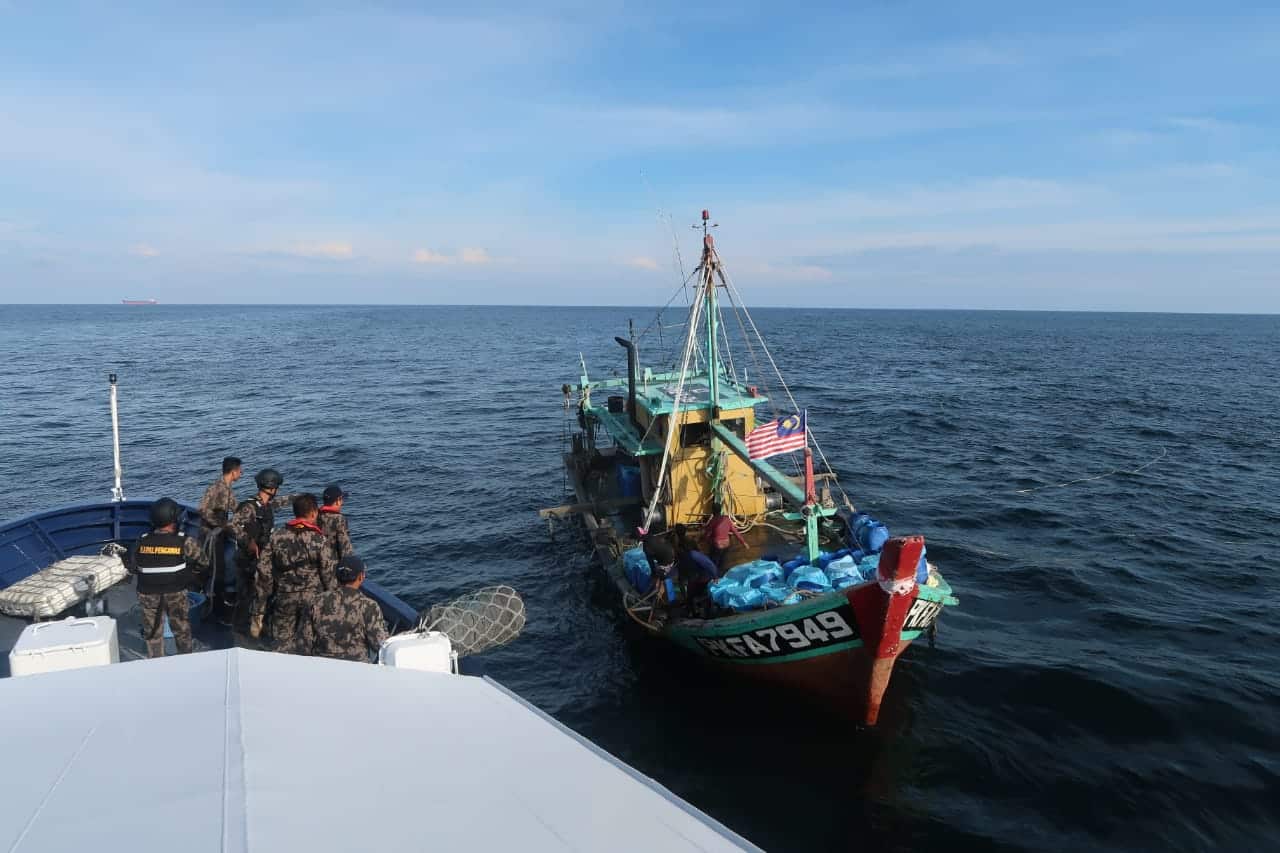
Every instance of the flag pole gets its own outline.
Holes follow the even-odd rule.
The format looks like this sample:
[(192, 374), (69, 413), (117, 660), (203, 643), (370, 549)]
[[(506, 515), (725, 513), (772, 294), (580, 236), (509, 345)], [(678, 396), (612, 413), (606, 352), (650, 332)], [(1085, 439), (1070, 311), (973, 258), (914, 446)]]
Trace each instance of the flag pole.
[(805, 503), (801, 513), (805, 516), (807, 556), (810, 564), (816, 564), (820, 552), (818, 536), (818, 520), (820, 516), (817, 500), (812, 452), (809, 443), (807, 413), (807, 408), (801, 415), (805, 438), (804, 453), (804, 475)]

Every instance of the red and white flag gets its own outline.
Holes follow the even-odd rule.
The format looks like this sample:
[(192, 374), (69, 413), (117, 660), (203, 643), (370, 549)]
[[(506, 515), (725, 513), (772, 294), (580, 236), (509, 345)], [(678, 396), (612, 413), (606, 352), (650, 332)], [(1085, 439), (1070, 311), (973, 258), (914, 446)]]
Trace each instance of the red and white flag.
[(750, 459), (762, 459), (782, 453), (804, 450), (806, 443), (806, 413), (800, 413), (766, 423), (753, 429), (746, 437), (746, 444)]

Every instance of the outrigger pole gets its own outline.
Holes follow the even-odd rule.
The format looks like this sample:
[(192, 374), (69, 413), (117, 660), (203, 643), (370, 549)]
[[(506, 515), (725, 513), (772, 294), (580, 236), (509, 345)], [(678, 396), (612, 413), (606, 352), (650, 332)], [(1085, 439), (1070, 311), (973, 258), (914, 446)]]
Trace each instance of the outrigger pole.
[(122, 470), (120, 454), (120, 445), (118, 415), (117, 388), (117, 375), (112, 372), (109, 376), (111, 414), (112, 418), (114, 462), (114, 486), (112, 490), (112, 502), (123, 502), (125, 498), (122, 487)]

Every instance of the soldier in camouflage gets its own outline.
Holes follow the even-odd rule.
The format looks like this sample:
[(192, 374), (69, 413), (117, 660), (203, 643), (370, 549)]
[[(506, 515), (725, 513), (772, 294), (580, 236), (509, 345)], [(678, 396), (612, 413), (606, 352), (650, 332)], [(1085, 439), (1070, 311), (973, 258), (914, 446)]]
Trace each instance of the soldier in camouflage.
[(299, 651), (314, 655), (360, 662), (369, 662), (371, 654), (376, 654), (387, 638), (386, 626), (380, 609), (376, 602), (359, 591), (365, 577), (365, 564), (358, 556), (350, 555), (342, 560), (335, 573), (340, 586), (319, 595), (306, 612), (302, 626)]
[(229, 615), (227, 601), (226, 538), (232, 531), (229, 517), (237, 507), (232, 486), (242, 475), (242, 461), (238, 458), (229, 456), (222, 460), (222, 475), (208, 487), (201, 499), (198, 509), (201, 520), (200, 545), (212, 554), (212, 616), (225, 624)]
[(261, 636), (268, 607), (270, 611), (269, 632), (277, 652), (292, 653), (299, 651), (301, 617), (321, 592), (337, 587), (335, 575), (336, 560), (317, 523), (318, 505), (314, 495), (303, 494), (293, 500), (294, 519), (283, 528), (272, 532), (267, 545), (260, 551), (254, 580), (255, 592), (251, 607), (250, 636), (255, 639)]
[(353, 554), (354, 550), (349, 533), (347, 518), (341, 513), (347, 494), (339, 485), (331, 485), (325, 488), (322, 496), (323, 504), (320, 508), (318, 522), (325, 535), (326, 540), (334, 551), (335, 560), (339, 561)]
[(128, 569), (137, 576), (137, 592), (142, 618), (141, 632), (147, 647), (148, 657), (164, 657), (163, 621), (167, 615), (178, 654), (191, 653), (193, 644), (189, 616), (188, 588), (203, 586), (204, 554), (196, 541), (176, 530), (181, 508), (171, 498), (162, 498), (151, 505), (150, 514), (153, 530), (140, 538), (129, 554)]
[(239, 644), (244, 645), (244, 638), (248, 634), (255, 588), (254, 578), (259, 556), (268, 543), (274, 528), (274, 510), (289, 505), (297, 495), (277, 496), (284, 479), (277, 470), (269, 468), (261, 471), (254, 478), (259, 490), (254, 497), (243, 502), (237, 507), (231, 522), (231, 530), (236, 542), (236, 583), (237, 597), (233, 618), (233, 630)]

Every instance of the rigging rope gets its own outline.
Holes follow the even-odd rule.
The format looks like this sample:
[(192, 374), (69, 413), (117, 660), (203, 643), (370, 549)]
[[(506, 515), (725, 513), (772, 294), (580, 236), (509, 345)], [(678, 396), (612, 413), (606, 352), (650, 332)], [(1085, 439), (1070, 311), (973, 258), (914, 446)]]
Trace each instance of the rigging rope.
[[(800, 408), (775, 362), (765, 342), (744, 303), (742, 310), (758, 340), (765, 355), (769, 361), (795, 411), (799, 412)], [(813, 433), (811, 425), (806, 423), (806, 431), (828, 472), (835, 473)], [(853, 506), (837, 477), (835, 482), (845, 502), (849, 507)], [(722, 264), (720, 268), (722, 277), (728, 287), (736, 290)]]
[[(688, 374), (688, 365), (691, 354), (696, 350), (697, 321), (702, 309), (703, 300), (699, 299), (694, 302), (691, 312), (682, 366), (671, 413), (668, 419), (668, 429), (664, 444), (664, 450), (658, 475), (650, 502), (643, 519), (642, 530), (647, 531), (653, 519), (662, 490), (671, 453), (672, 439), (679, 431), (678, 413), (682, 398), (685, 381)], [(702, 269), (701, 263), (698, 269)]]

